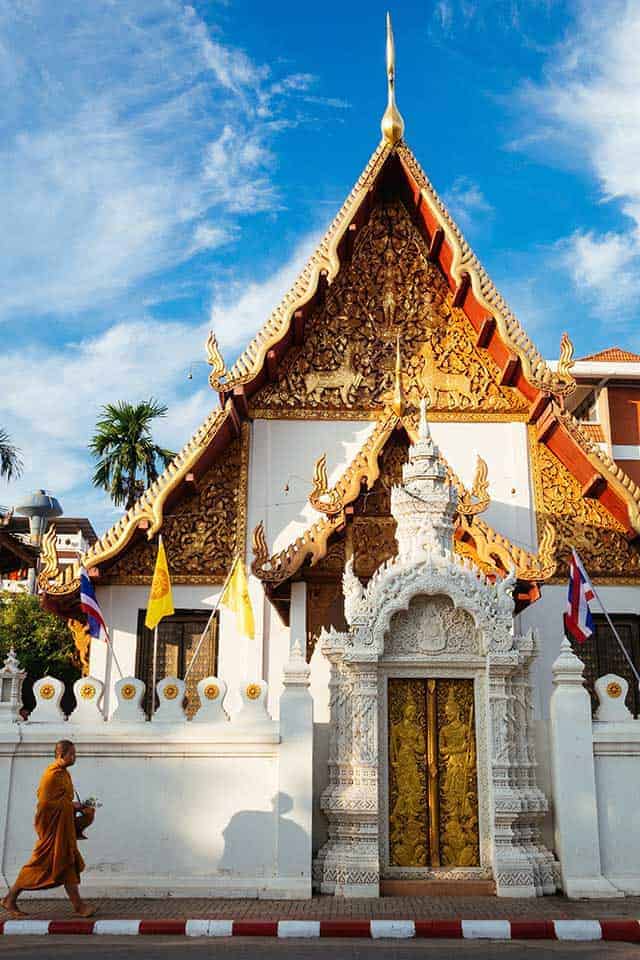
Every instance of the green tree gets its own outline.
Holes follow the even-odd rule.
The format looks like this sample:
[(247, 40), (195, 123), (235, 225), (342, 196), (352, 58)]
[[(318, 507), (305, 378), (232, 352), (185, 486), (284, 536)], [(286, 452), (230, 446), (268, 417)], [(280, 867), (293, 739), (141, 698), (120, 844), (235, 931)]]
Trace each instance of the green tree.
[(75, 646), (72, 634), (64, 620), (44, 610), (36, 596), (27, 593), (2, 591), (0, 595), (0, 665), (12, 646), (23, 669), (28, 672), (23, 691), (23, 701), (28, 710), (34, 705), (31, 689), (34, 682), (44, 676), (51, 675), (63, 681), (69, 691), (72, 684), (80, 675)]
[(8, 481), (18, 477), (22, 474), (23, 464), (19, 449), (13, 445), (9, 436), (5, 430), (0, 427), (0, 478), (4, 478)]
[(159, 465), (166, 466), (176, 454), (154, 443), (151, 433), (151, 423), (156, 418), (165, 416), (168, 408), (152, 399), (135, 404), (124, 402), (104, 405), (96, 425), (96, 431), (88, 447), (98, 462), (93, 478), (93, 484), (106, 490), (110, 495), (115, 505), (130, 508), (144, 491), (159, 475)]

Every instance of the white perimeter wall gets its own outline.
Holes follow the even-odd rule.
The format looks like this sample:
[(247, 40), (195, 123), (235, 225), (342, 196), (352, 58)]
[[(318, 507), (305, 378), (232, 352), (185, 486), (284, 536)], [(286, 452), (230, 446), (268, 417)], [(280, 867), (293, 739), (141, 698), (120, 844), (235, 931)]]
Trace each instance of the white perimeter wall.
[(34, 841), (33, 819), (38, 781), (53, 757), (55, 741), (70, 738), (76, 744), (78, 760), (71, 772), (79, 797), (96, 796), (104, 803), (81, 848), (87, 866), (82, 885), (88, 896), (252, 896), (296, 898), (311, 896), (313, 718), (307, 666), (302, 658), (288, 663), (280, 706), (280, 723), (272, 721), (259, 701), (247, 699), (241, 716), (214, 722), (172, 721), (102, 722), (96, 707), (94, 717), (83, 716), (71, 723), (56, 719), (16, 723), (4, 712), (0, 718), (0, 874), (5, 886), (13, 882), (22, 864), (28, 860)]

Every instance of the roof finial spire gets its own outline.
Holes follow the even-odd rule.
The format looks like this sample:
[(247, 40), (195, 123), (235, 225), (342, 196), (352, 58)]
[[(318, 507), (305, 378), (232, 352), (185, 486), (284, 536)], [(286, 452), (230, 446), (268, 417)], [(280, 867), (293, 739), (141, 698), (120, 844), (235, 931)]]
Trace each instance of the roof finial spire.
[(387, 11), (386, 26), (387, 31), (386, 50), (386, 57), (388, 88), (388, 103), (381, 124), (383, 139), (392, 146), (396, 145), (403, 137), (404, 129), (404, 122), (395, 102), (395, 50), (393, 32), (390, 13)]
[(396, 348), (396, 356), (394, 390), (391, 407), (395, 414), (400, 417), (404, 414), (404, 401), (402, 387), (401, 352), (400, 345), (400, 336), (398, 333)]

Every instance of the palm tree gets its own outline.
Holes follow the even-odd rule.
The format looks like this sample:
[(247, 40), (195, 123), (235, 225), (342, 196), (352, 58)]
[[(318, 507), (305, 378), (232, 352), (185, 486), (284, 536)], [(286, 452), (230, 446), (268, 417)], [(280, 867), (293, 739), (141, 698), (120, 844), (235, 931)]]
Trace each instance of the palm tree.
[(9, 436), (4, 429), (0, 427), (0, 478), (4, 478), (8, 481), (21, 476), (23, 468), (23, 463), (21, 458), (19, 449), (12, 444)]
[(152, 399), (133, 404), (122, 401), (104, 406), (96, 425), (96, 431), (89, 444), (89, 449), (98, 461), (92, 482), (95, 486), (104, 488), (110, 495), (115, 505), (130, 509), (141, 494), (159, 475), (159, 462), (166, 467), (176, 454), (154, 443), (150, 428), (152, 419), (166, 416), (167, 407)]

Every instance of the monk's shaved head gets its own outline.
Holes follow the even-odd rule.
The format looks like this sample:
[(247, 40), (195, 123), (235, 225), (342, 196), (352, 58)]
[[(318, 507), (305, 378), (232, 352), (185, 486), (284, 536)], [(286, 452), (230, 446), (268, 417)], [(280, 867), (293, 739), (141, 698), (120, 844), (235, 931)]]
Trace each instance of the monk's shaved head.
[(70, 750), (74, 749), (74, 745), (72, 741), (65, 739), (58, 741), (55, 745), (55, 757), (58, 758), (66, 756), (70, 751)]

